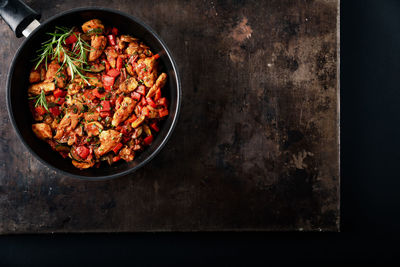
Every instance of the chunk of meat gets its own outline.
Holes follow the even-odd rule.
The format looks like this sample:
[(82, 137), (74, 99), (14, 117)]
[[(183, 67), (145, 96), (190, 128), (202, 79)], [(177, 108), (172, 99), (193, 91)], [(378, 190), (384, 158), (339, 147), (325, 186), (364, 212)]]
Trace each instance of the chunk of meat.
[(102, 87), (103, 85), (99, 78), (99, 75), (98, 74), (94, 74), (88, 73), (85, 75), (89, 78), (87, 79), (90, 85), (97, 87)]
[(79, 77), (80, 78), (74, 78), (74, 80), (69, 83), (67, 87), (68, 93), (68, 95), (73, 95), (77, 94), (84, 85), (84, 83), (83, 79)]
[(143, 80), (145, 85), (148, 87), (152, 87), (157, 77), (157, 62), (156, 57), (152, 56), (154, 57), (148, 57), (144, 59), (140, 59), (138, 60), (138, 64), (136, 68), (136, 71), (139, 78)]
[(128, 46), (125, 50), (125, 53), (129, 55), (133, 55), (140, 54), (143, 52), (143, 48), (141, 48), (138, 42), (134, 41), (132, 42), (130, 42)]
[(119, 107), (114, 114), (113, 119), (111, 123), (113, 126), (117, 126), (122, 122), (127, 119), (132, 112), (135, 107), (137, 102), (133, 100), (129, 97), (125, 97)]
[(100, 118), (101, 118), (99, 113), (97, 112), (88, 112), (84, 113), (84, 118), (86, 122), (91, 122), (96, 121)]
[(39, 83), (33, 84), (28, 87), (28, 93), (31, 95), (38, 95), (41, 93), (42, 89), (46, 94), (51, 92), (55, 90), (55, 86), (54, 82), (43, 82)]
[(129, 42), (127, 43), (138, 41), (138, 39), (128, 35), (121, 35), (120, 38), (121, 42)]
[(97, 121), (93, 121), (85, 124), (85, 130), (87, 133), (89, 137), (94, 136), (95, 136), (99, 135), (101, 130), (103, 130), (103, 126), (98, 122)]
[(45, 79), (47, 82), (51, 82), (54, 81), (56, 86), (56, 87), (63, 88), (65, 87), (66, 83), (66, 72), (64, 68), (60, 70), (60, 66), (56, 60), (53, 60), (48, 66), (48, 68), (46, 74)]
[(53, 139), (59, 140), (61, 142), (65, 142), (68, 141), (62, 138), (63, 137), (68, 136), (71, 132), (75, 128), (79, 121), (79, 115), (72, 112), (69, 112), (65, 114), (65, 115), (58, 125), (57, 127), (56, 134)]
[(106, 131), (101, 132), (99, 136), (100, 140), (100, 145), (96, 150), (95, 148), (95, 153), (97, 157), (101, 156), (107, 153), (113, 149), (121, 140), (122, 136), (122, 134), (117, 131), (111, 129)]
[(105, 52), (107, 59), (107, 60), (110, 64), (112, 68), (115, 68), (116, 66), (116, 60), (118, 56), (118, 54), (115, 49), (115, 48), (110, 46), (106, 48), (104, 52)]
[(157, 79), (155, 83), (151, 88), (147, 94), (146, 97), (151, 97), (156, 93), (157, 89), (164, 87), (165, 83), (166, 83), (167, 75), (166, 73), (161, 73), (159, 77)]
[(43, 140), (52, 138), (52, 133), (50, 125), (49, 125), (45, 123), (35, 123), (37, 124), (33, 124), (32, 127), (33, 132), (35, 133), (37, 137)]
[[(100, 20), (98, 19), (93, 19), (86, 22), (82, 25), (82, 29), (84, 33), (89, 33), (89, 34), (93, 33), (94, 34), (101, 32), (99, 31), (103, 32), (104, 28), (104, 26)], [(98, 31), (94, 31), (94, 29), (99, 29)]]
[(127, 79), (121, 83), (120, 82), (119, 89), (115, 92), (118, 94), (122, 92), (124, 93), (128, 93), (133, 91), (137, 88), (138, 84), (137, 80), (133, 77), (130, 77), (132, 78)]
[(91, 61), (95, 61), (96, 59), (100, 57), (106, 45), (107, 41), (106, 37), (104, 36), (93, 35), (91, 38), (91, 47), (88, 60)]
[(132, 161), (134, 158), (135, 154), (133, 150), (126, 146), (119, 151), (119, 156), (127, 162)]
[(40, 69), (33, 69), (30, 73), (29, 78), (29, 82), (32, 83), (36, 83), (41, 81), (41, 76)]
[(73, 160), (72, 159), (72, 164), (76, 167), (80, 169), (85, 169), (89, 168), (93, 166), (95, 162), (93, 161), (88, 161), (80, 162)]

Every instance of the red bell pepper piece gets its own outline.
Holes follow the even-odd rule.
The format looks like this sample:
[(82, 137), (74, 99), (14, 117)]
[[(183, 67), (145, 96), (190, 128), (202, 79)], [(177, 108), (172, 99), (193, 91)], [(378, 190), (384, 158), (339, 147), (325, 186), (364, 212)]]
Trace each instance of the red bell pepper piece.
[(137, 119), (137, 117), (133, 114), (132, 114), (129, 119), (125, 120), (124, 124), (127, 125), (129, 125)]
[(161, 97), (161, 89), (157, 89), (156, 93), (154, 97), (155, 102), (156, 101), (160, 99)]
[(110, 45), (115, 46), (116, 44), (115, 36), (112, 34), (108, 35), (107, 37)]
[(76, 149), (76, 151), (80, 158), (85, 159), (88, 157), (90, 150), (85, 146), (78, 146)]
[(140, 94), (136, 92), (132, 92), (131, 97), (136, 100), (139, 101), (141, 97), (141, 94)]
[(98, 89), (99, 88), (97, 88), (93, 90), (92, 93), (94, 96), (100, 99), (106, 96), (107, 93), (106, 92), (100, 93)]
[(77, 41), (77, 36), (76, 38), (75, 34), (71, 34), (70, 36), (65, 39), (65, 43), (68, 45), (73, 44)]
[(146, 106), (147, 105), (147, 101), (146, 101), (145, 97), (142, 97), (141, 101), (141, 105), (144, 106)]
[(106, 72), (108, 72), (111, 67), (110, 63), (106, 60), (101, 61), (105, 64)]
[(149, 97), (145, 99), (147, 100), (146, 101), (151, 107), (156, 108), (157, 106), (157, 104)]
[(101, 111), (109, 111), (111, 110), (110, 101), (106, 100), (102, 100), (104, 101), (101, 101), (100, 106), (101, 104)]
[(123, 96), (119, 96), (118, 99), (117, 99), (115, 104), (116, 108), (117, 109), (118, 109), (123, 100)]
[(152, 57), (155, 59), (161, 58), (160, 57), (160, 55), (158, 54), (156, 54)]
[(119, 143), (112, 149), (115, 154), (117, 154), (120, 149), (122, 148), (123, 144), (121, 143)]
[(119, 72), (120, 71), (123, 65), (123, 58), (122, 56), (118, 56), (116, 64), (116, 68)]
[(153, 135), (149, 135), (151, 136), (146, 136), (148, 137), (144, 138), (144, 144), (146, 145), (150, 145), (152, 143), (153, 139)]
[(65, 102), (65, 98), (63, 97), (58, 97), (55, 102), (56, 104), (61, 105)]
[(110, 69), (107, 73), (107, 75), (115, 78), (120, 75), (120, 71), (116, 69)]
[(105, 88), (106, 89), (111, 90), (112, 87), (114, 83), (115, 79), (115, 77), (109, 76), (107, 75), (103, 75), (103, 84)]
[(145, 95), (145, 89), (146, 89), (144, 85), (140, 85), (136, 90), (139, 94), (144, 95)]
[(55, 107), (53, 107), (49, 108), (49, 110), (54, 116), (58, 116), (61, 112), (59, 107), (57, 106)]
[(58, 88), (53, 92), (54, 97), (56, 98), (60, 97), (64, 97), (65, 96), (67, 92), (65, 92), (62, 90)]
[(35, 106), (35, 112), (39, 114), (39, 115), (43, 115), (46, 114), (46, 110), (41, 106), (37, 106), (36, 108)]
[(115, 36), (119, 35), (118, 34), (118, 29), (114, 27), (111, 29), (111, 33)]
[(156, 122), (153, 123), (149, 126), (157, 132), (159, 132), (159, 128)]
[(112, 162), (116, 162), (120, 160), (122, 158), (119, 156), (114, 156), (112, 160), (114, 161)]
[(159, 116), (162, 117), (167, 116), (169, 112), (168, 113), (168, 109), (161, 109), (163, 110), (159, 110)]

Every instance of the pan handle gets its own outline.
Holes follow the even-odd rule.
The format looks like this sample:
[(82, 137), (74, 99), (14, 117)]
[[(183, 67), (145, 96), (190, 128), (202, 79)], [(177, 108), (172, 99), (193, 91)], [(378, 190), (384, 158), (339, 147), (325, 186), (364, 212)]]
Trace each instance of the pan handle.
[(0, 15), (9, 26), (14, 32), (18, 38), (23, 36), (23, 35), (27, 36), (31, 32), (33, 27), (40, 25), (37, 20), (40, 19), (40, 15), (28, 6), (23, 2), (19, 0), (0, 0)]

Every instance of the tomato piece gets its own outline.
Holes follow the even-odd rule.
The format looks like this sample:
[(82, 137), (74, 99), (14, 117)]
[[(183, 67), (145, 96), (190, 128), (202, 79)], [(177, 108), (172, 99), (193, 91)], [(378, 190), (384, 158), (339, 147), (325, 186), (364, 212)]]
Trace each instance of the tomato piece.
[(112, 34), (108, 35), (107, 37), (110, 45), (115, 46), (116, 44), (115, 36)]
[(146, 145), (150, 145), (152, 143), (153, 139), (153, 135), (149, 135), (151, 136), (146, 136), (148, 137), (144, 138), (144, 144)]
[(46, 110), (41, 106), (37, 106), (36, 108), (35, 106), (35, 112), (39, 114), (39, 115), (43, 115), (46, 114)]
[(157, 102), (158, 105), (163, 106), (166, 108), (168, 107), (168, 102), (166, 98), (164, 97), (162, 98), (160, 98)]
[(123, 58), (122, 56), (118, 56), (116, 64), (116, 68), (119, 72), (120, 71), (123, 65)]
[(137, 117), (133, 114), (132, 114), (129, 119), (125, 120), (124, 124), (127, 125), (129, 125), (137, 119)]
[(101, 119), (102, 118), (111, 117), (111, 115), (110, 111), (101, 111), (100, 114)]
[(136, 100), (139, 101), (141, 97), (141, 94), (140, 94), (136, 92), (132, 92), (131, 97)]
[(56, 104), (61, 105), (65, 102), (65, 98), (63, 97), (58, 97), (55, 102)]
[(120, 149), (122, 148), (123, 144), (121, 143), (119, 143), (112, 149), (115, 154), (117, 154)]
[(85, 98), (90, 100), (94, 100), (96, 98), (92, 91), (93, 90), (86, 90), (84, 93)]
[(122, 158), (119, 156), (114, 156), (112, 160), (114, 161), (112, 162), (116, 162), (120, 160)]
[(145, 97), (142, 97), (141, 104), (142, 106), (146, 106), (147, 105), (147, 101), (146, 101)]
[(65, 39), (65, 43), (68, 45), (73, 44), (78, 40), (76, 36), (74, 35), (76, 34), (71, 34), (70, 36)]
[(58, 88), (53, 92), (54, 97), (56, 98), (60, 97), (64, 97), (65, 96), (67, 92), (65, 92), (62, 90)]
[(149, 126), (157, 132), (159, 132), (159, 128), (156, 122), (153, 123)]
[(147, 107), (143, 107), (142, 111), (141, 112), (144, 116), (148, 117), (149, 115), (149, 109)]
[(116, 69), (110, 69), (107, 73), (107, 75), (115, 78), (120, 75), (120, 71)]
[(160, 55), (158, 54), (156, 54), (152, 57), (155, 59), (161, 58), (160, 57)]
[(157, 89), (156, 93), (154, 97), (155, 102), (156, 101), (160, 99), (161, 97), (161, 89)]
[(80, 158), (85, 159), (88, 157), (90, 150), (85, 146), (78, 146), (76, 149), (76, 151)]
[(111, 110), (110, 101), (106, 100), (104, 100), (100, 102), (101, 107), (101, 111), (109, 111)]
[(55, 107), (53, 107), (49, 108), (49, 110), (54, 116), (58, 116), (61, 112), (59, 107), (57, 106)]
[(159, 110), (159, 116), (162, 117), (167, 116), (169, 114), (168, 109), (161, 109), (163, 110)]
[(140, 85), (136, 90), (136, 92), (137, 92), (142, 95), (145, 95), (145, 89), (146, 89), (144, 85)]
[(103, 86), (104, 84), (105, 88), (109, 88), (113, 86), (115, 79), (115, 77), (109, 76), (107, 75), (103, 75)]
[(149, 97), (145, 99), (147, 100), (146, 101), (151, 107), (156, 108), (157, 106), (157, 104)]
[(115, 27), (114, 26), (111, 30), (111, 33), (115, 36), (119, 35), (118, 34), (118, 29)]

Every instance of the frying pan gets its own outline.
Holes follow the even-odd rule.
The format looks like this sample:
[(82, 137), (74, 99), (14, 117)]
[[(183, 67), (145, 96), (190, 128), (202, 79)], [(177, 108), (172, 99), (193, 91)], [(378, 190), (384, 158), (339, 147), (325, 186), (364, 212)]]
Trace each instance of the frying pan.
[[(73, 177), (90, 180), (101, 180), (115, 178), (136, 171), (151, 160), (163, 148), (170, 137), (176, 125), (179, 113), (181, 101), (181, 86), (177, 66), (169, 50), (159, 36), (148, 26), (137, 18), (119, 11), (101, 7), (90, 7), (73, 9), (54, 16), (41, 24), (37, 21), (41, 16), (24, 3), (18, 0), (0, 0), (0, 15), (15, 33), (17, 37), (25, 36), (26, 38), (16, 53), (9, 70), (7, 81), (7, 106), (10, 119), (19, 139), (35, 157), (45, 165), (59, 172)], [(118, 162), (110, 166), (103, 163), (100, 168), (93, 168), (82, 170), (75, 168), (69, 159), (64, 159), (47, 144), (36, 137), (31, 129), (33, 121), (28, 105), (27, 93), (29, 72), (33, 65), (31, 59), (35, 57), (36, 51), (40, 48), (40, 44), (49, 38), (46, 32), (54, 32), (55, 26), (63, 26), (67, 27), (78, 26), (93, 18), (100, 19), (106, 25), (117, 27), (122, 34), (129, 34), (138, 38), (150, 47), (152, 51), (160, 55), (160, 63), (162, 70), (167, 73), (168, 77), (167, 83), (163, 89), (163, 93), (169, 101), (169, 114), (166, 120), (162, 121), (159, 132), (151, 145), (141, 153), (131, 162)]]

